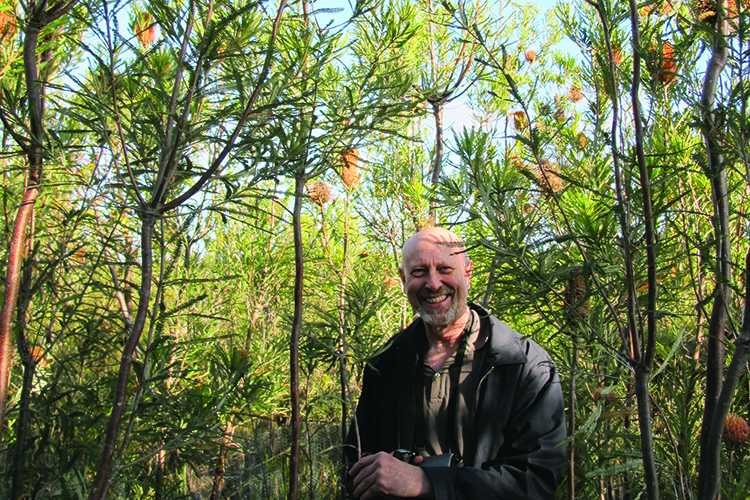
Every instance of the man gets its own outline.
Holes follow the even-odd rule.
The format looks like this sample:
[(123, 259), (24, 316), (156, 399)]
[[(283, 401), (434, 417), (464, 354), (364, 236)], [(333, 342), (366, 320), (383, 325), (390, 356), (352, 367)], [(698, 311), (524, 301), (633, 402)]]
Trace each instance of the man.
[[(564, 404), (556, 368), (543, 348), (517, 333), (478, 306), (466, 302), (473, 267), (462, 241), (453, 233), (443, 228), (429, 227), (412, 236), (403, 247), (400, 274), (405, 293), (419, 318), (388, 342), (371, 361), (365, 371), (363, 389), (347, 442), (350, 461), (355, 463), (349, 473), (353, 481), (353, 495), (364, 500), (381, 497), (412, 497), (442, 499), (552, 499), (560, 478), (560, 471), (564, 458), (564, 447), (559, 445), (565, 437)], [(437, 455), (454, 459), (439, 466), (427, 466)], [(404, 449), (417, 454), (412, 460), (402, 460)]]

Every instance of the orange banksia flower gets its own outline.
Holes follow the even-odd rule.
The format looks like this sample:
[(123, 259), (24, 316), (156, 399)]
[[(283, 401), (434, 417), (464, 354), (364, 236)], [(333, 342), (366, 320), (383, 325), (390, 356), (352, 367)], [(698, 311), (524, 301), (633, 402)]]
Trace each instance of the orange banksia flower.
[(548, 194), (550, 190), (555, 193), (560, 192), (564, 186), (564, 182), (552, 168), (552, 166), (548, 160), (542, 159), (539, 166), (531, 165), (527, 168), (536, 179), (539, 184)]
[[(17, 31), (17, 27), (15, 17), (13, 14), (13, 7), (11, 7), (7, 10), (0, 10), (0, 34), (2, 37), (0, 41), (4, 42), (13, 38)], [(10, 2), (4, 2), (7, 6)]]
[(580, 150), (584, 150), (588, 144), (588, 138), (582, 133), (578, 133), (577, 137), (578, 145), (578, 146)]
[(612, 60), (615, 65), (620, 65), (622, 62), (623, 55), (622, 54), (622, 49), (619, 44), (613, 44), (612, 49)]
[(331, 200), (332, 198), (330, 187), (324, 182), (319, 182), (313, 181), (308, 187), (308, 193), (311, 200), (315, 203), (321, 206)]
[(155, 25), (153, 17), (149, 12), (138, 12), (136, 16), (135, 26), (134, 30), (139, 42), (143, 48), (148, 49), (155, 39)]
[(538, 56), (536, 52), (532, 50), (527, 50), (525, 54), (526, 61), (530, 63), (532, 63), (536, 60)]
[(746, 443), (750, 437), (750, 427), (745, 419), (735, 414), (730, 413), (726, 419), (725, 426), (722, 438), (725, 443), (732, 444), (737, 444)]
[(342, 176), (344, 184), (348, 187), (355, 187), (359, 182), (359, 170), (358, 166), (359, 162), (359, 154), (358, 149), (354, 148), (348, 153), (342, 156)]
[(512, 113), (514, 125), (515, 129), (520, 131), (525, 129), (529, 125), (527, 120), (526, 115), (523, 111), (517, 111)]
[(669, 42), (665, 42), (662, 49), (661, 69), (658, 72), (658, 81), (664, 84), (668, 84), (672, 82), (675, 76), (676, 61), (673, 48)]

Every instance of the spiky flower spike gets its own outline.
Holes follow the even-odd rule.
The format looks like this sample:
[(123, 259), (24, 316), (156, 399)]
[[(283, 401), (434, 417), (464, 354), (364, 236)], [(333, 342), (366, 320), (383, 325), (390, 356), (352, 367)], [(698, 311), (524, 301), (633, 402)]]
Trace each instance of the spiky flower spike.
[(722, 438), (725, 443), (732, 444), (737, 444), (746, 443), (750, 437), (750, 427), (745, 419), (735, 414), (730, 413), (726, 419), (725, 426)]
[(676, 61), (673, 48), (669, 42), (665, 42), (662, 49), (661, 67), (658, 73), (658, 81), (664, 84), (668, 84), (672, 82), (675, 76)]
[(359, 182), (359, 170), (358, 166), (359, 160), (359, 154), (358, 149), (354, 148), (348, 153), (342, 156), (342, 176), (344, 184), (348, 187), (355, 187)]

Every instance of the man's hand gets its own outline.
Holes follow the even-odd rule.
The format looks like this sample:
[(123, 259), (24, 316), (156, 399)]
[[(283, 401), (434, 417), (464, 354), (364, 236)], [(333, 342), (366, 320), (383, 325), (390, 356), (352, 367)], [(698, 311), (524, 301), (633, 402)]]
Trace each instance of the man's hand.
[(354, 496), (364, 500), (370, 499), (380, 495), (384, 496), (407, 497), (432, 498), (433, 490), (428, 478), (422, 469), (404, 462), (384, 452), (362, 458), (350, 470), (349, 475), (353, 476)]

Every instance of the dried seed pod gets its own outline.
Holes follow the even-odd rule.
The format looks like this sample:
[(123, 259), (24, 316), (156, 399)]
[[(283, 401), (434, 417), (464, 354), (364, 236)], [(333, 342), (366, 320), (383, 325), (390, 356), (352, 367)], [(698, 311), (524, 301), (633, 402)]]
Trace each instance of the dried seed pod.
[(567, 94), (568, 99), (569, 99), (573, 102), (578, 102), (582, 100), (584, 96), (583, 95), (580, 88), (579, 88), (575, 86), (571, 86)]
[(359, 154), (358, 149), (354, 148), (348, 153), (342, 156), (342, 176), (344, 184), (348, 187), (355, 187), (359, 182), (359, 170), (358, 166), (359, 162)]
[(311, 200), (316, 204), (321, 206), (326, 203), (332, 199), (330, 187), (326, 183), (313, 181), (308, 187), (308, 193)]
[(536, 60), (538, 56), (536, 52), (532, 50), (527, 50), (525, 54), (526, 61), (530, 63), (532, 63)]
[(554, 171), (552, 166), (548, 160), (542, 159), (539, 166), (531, 165), (528, 168), (529, 172), (535, 177), (539, 185), (549, 194), (550, 191), (557, 193), (563, 189), (564, 185), (563, 179), (559, 177), (558, 173)]
[(579, 319), (587, 317), (590, 310), (589, 302), (586, 298), (586, 282), (581, 268), (577, 267), (572, 270), (569, 277), (565, 288), (563, 292), (563, 296), (565, 303), (565, 314), (570, 319)]
[(556, 121), (561, 122), (559, 121), (564, 121), (566, 117), (563, 109), (561, 108), (557, 108), (556, 112), (554, 113), (554, 117)]
[(662, 50), (661, 66), (657, 76), (660, 83), (667, 84), (671, 83), (675, 76), (676, 61), (673, 48), (669, 42), (665, 42), (663, 45)]
[(730, 413), (726, 418), (724, 431), (722, 437), (723, 441), (729, 444), (737, 444), (746, 443), (750, 435), (750, 427), (745, 419), (735, 414)]

